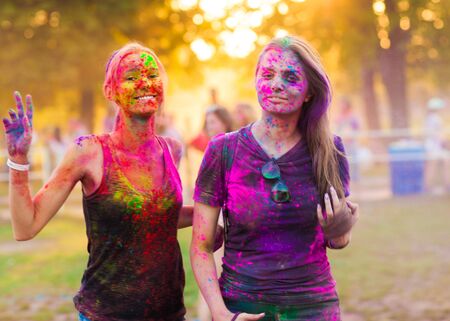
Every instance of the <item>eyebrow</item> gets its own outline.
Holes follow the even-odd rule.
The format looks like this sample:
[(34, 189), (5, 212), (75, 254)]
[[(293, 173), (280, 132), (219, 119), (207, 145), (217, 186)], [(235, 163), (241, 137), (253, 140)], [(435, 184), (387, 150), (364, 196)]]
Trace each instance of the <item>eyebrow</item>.
[(139, 71), (139, 68), (133, 67), (133, 68), (126, 70), (125, 73), (130, 73)]
[(260, 69), (262, 71), (274, 71), (274, 68), (270, 67), (261, 66)]
[[(284, 74), (286, 73), (290, 74), (297, 75), (301, 74), (301, 70), (299, 69), (292, 68), (288, 68), (280, 71)], [(273, 72), (276, 70), (272, 67), (269, 67), (261, 66), (260, 69), (263, 72), (268, 72), (266, 71)]]

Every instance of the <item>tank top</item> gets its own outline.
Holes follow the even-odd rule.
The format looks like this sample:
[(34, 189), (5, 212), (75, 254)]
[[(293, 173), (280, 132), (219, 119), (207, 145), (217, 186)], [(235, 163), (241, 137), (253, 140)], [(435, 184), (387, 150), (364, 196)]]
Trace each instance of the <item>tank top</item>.
[(75, 308), (92, 321), (184, 320), (185, 310), (183, 301), (184, 273), (180, 249), (177, 239), (177, 222), (182, 203), (181, 181), (165, 140), (161, 137), (156, 137), (163, 150), (164, 168), (164, 177), (162, 186), (155, 186), (149, 191), (143, 191), (132, 185), (120, 168), (111, 151), (110, 135), (98, 136), (103, 152), (103, 177), (100, 185), (92, 195), (83, 195), (83, 204), (88, 242), (89, 258), (80, 289), (74, 298)]

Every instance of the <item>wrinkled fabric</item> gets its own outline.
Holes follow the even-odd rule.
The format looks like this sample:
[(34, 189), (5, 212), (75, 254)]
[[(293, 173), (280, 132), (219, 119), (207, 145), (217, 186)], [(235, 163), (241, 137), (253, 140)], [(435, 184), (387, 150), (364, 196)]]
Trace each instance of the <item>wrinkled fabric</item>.
[[(270, 196), (274, 181), (263, 178), (261, 168), (271, 159), (254, 138), (249, 125), (240, 130), (232, 167), (229, 175), (228, 190), (229, 229), (220, 284), (223, 297), (227, 299), (254, 302), (297, 304), (312, 304), (320, 302), (337, 300), (335, 282), (330, 273), (330, 266), (327, 258), (324, 235), (316, 217), (316, 207), (319, 202), (319, 196), (314, 181), (311, 156), (303, 139), (276, 161), (281, 171), (281, 177), (287, 185), (292, 196), (291, 201), (286, 203), (275, 203)], [(222, 153), (224, 138), (223, 134), (210, 141), (199, 172), (193, 200), (212, 206), (221, 206), (223, 202)], [(345, 196), (349, 195), (349, 182), (348, 163), (345, 157), (338, 156), (340, 164), (340, 174), (345, 190)], [(344, 151), (341, 139), (336, 136), (335, 143), (339, 151)]]

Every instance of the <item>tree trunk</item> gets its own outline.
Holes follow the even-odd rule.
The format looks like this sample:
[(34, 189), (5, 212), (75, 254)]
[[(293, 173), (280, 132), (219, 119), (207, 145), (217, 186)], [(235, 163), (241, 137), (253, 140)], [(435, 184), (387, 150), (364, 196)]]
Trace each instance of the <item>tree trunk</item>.
[(364, 103), (366, 119), (369, 130), (376, 130), (380, 129), (380, 122), (378, 108), (378, 103), (374, 87), (374, 80), (375, 72), (373, 68), (369, 67), (363, 65), (362, 72), (362, 94)]
[(389, 104), (391, 128), (407, 128), (409, 124), (408, 105), (406, 94), (406, 60), (405, 62), (406, 53), (396, 45), (394, 41), (392, 41), (393, 47), (382, 51), (380, 57), (380, 69), (383, 83), (387, 93)]
[(400, 17), (395, 0), (385, 0), (387, 14), (390, 22), (390, 30), (389, 35), (390, 43), (390, 47), (386, 49), (380, 49), (380, 70), (383, 83), (387, 93), (389, 103), (390, 111), (391, 128), (407, 128), (409, 124), (408, 103), (407, 99), (406, 62), (407, 45), (409, 38), (409, 33), (399, 28), (399, 17)]

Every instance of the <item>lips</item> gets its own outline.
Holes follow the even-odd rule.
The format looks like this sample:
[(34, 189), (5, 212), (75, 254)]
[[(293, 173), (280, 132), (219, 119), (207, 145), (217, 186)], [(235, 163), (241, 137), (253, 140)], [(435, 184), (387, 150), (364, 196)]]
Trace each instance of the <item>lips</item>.
[(267, 96), (267, 98), (266, 99), (271, 102), (285, 102), (289, 100), (285, 97), (277, 96)]

